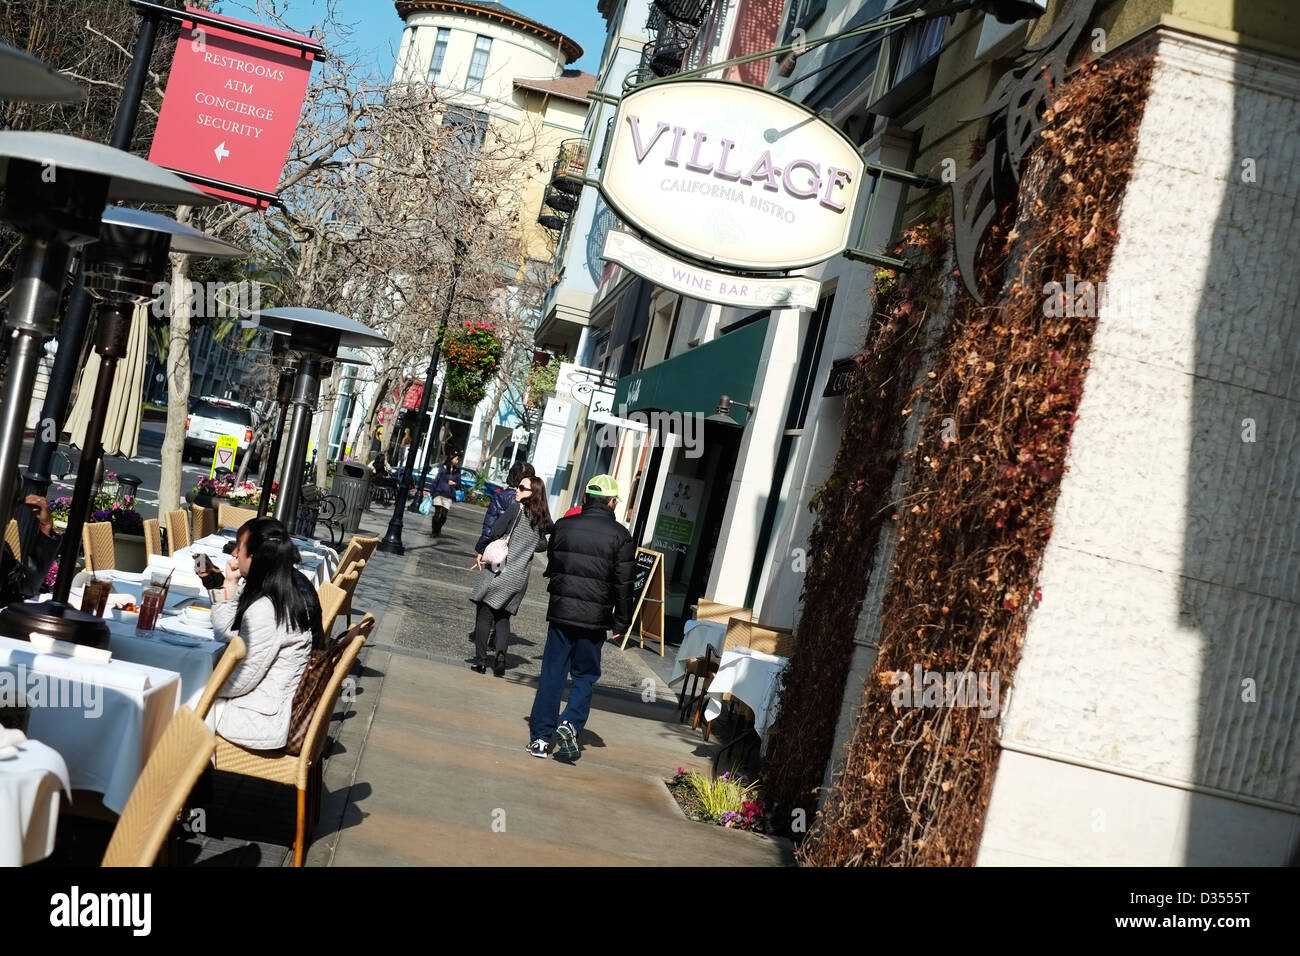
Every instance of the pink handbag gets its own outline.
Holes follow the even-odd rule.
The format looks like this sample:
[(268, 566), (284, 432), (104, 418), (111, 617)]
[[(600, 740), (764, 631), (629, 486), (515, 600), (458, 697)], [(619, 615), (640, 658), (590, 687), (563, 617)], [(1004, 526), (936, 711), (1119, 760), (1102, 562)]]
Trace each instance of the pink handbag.
[[(485, 548), (482, 555), (484, 563), (490, 566), (494, 573), (499, 573), (507, 562), (509, 541), (514, 529), (512, 524), (511, 532), (502, 538), (491, 541)], [(516, 526), (522, 513), (522, 508), (515, 521)]]

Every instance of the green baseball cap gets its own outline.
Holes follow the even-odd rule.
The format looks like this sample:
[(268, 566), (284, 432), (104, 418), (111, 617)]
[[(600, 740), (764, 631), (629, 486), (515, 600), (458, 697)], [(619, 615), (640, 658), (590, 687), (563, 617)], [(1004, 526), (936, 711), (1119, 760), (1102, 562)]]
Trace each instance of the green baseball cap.
[(602, 474), (591, 479), (586, 486), (586, 493), (601, 497), (620, 498), (620, 488), (618, 482), (611, 476)]

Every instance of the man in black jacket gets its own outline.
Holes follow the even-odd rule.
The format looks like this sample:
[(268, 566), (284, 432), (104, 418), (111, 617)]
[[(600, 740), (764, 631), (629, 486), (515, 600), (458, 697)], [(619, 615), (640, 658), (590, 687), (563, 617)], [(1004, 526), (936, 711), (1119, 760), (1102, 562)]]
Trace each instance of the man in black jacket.
[[(527, 748), (535, 757), (546, 758), (553, 734), (557, 738), (555, 754), (573, 760), (579, 755), (578, 739), (589, 716), (593, 684), (599, 679), (601, 648), (611, 627), (617, 641), (631, 624), (636, 549), (627, 530), (616, 520), (613, 511), (620, 495), (616, 479), (601, 474), (587, 484), (582, 512), (556, 521), (548, 550), (549, 629), (543, 656), (540, 682), (530, 716), (530, 742)], [(573, 682), (565, 711), (557, 715), (565, 680), (572, 673)]]

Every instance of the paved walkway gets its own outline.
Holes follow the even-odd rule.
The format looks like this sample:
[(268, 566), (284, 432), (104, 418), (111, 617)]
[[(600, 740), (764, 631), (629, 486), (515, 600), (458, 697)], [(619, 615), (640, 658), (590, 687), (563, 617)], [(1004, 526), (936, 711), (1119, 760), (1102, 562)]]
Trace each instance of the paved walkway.
[[(662, 782), (680, 766), (707, 772), (714, 746), (675, 720), (675, 697), (655, 670), (665, 671), (656, 652), (605, 645), (592, 715), (582, 739), (583, 755), (576, 764), (533, 758), (523, 751), (545, 635), (544, 555), (535, 561), (528, 595), (514, 624), (505, 680), (468, 669), (472, 608), (466, 597), (476, 572), (469, 570), (484, 511), (458, 504), (438, 540), (429, 535), (428, 518), (406, 513), (403, 557), (377, 554), (362, 576), (354, 606), (359, 613), (375, 612), (379, 625), (359, 660), (355, 700), (344, 720), (337, 715), (325, 771), (326, 797), (307, 865), (783, 865), (792, 862), (787, 841), (692, 823), (682, 813)], [(375, 508), (364, 517), (362, 531), (382, 536), (390, 513)], [(262, 864), (283, 862), (270, 846), (260, 844)]]
[[(582, 740), (583, 756), (576, 764), (533, 758), (523, 751), (545, 635), (544, 555), (535, 561), (529, 591), (514, 625), (505, 680), (469, 670), (472, 607), (466, 598), (476, 573), (469, 570), (484, 511), (458, 504), (438, 540), (429, 535), (428, 518), (406, 513), (403, 557), (379, 554), (363, 574), (354, 606), (376, 614), (379, 624), (361, 659), (352, 714), (340, 721), (325, 771), (326, 797), (308, 865), (626, 865), (630, 864), (779, 865), (791, 862), (787, 842), (689, 822), (662, 783), (679, 765), (708, 772), (713, 747), (675, 721), (675, 697), (647, 660), (651, 652), (605, 645), (593, 711)], [(366, 515), (362, 529), (382, 536), (389, 514), (376, 508)]]

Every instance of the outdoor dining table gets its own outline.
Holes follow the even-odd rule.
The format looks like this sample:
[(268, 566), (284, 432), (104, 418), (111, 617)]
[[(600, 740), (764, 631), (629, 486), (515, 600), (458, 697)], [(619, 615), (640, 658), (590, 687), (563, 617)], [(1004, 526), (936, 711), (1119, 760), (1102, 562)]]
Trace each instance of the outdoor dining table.
[(722, 713), (723, 695), (727, 694), (747, 705), (754, 713), (754, 730), (762, 741), (775, 718), (778, 704), (777, 689), (781, 673), (788, 664), (790, 659), (742, 647), (724, 650), (716, 673), (706, 690), (707, 701), (704, 712), (705, 719), (713, 721)]
[(21, 691), (30, 707), (27, 733), (56, 750), (66, 763), (72, 788), (97, 792), (108, 809), (120, 815), (151, 751), (178, 707), (180, 676), (174, 671), (118, 659), (103, 662), (41, 652), (28, 642), (0, 636), (0, 680)]
[[(109, 650), (113, 658), (176, 672), (180, 679), (179, 706), (195, 707), (226, 645), (214, 639), (210, 619), (203, 625), (193, 623), (184, 616), (187, 607), (209, 608), (211, 603), (206, 589), (178, 587), (174, 578), (155, 630), (141, 633), (136, 627), (140, 616), (120, 609), (127, 600), (140, 606), (143, 575), (109, 570), (98, 575), (112, 579), (112, 587), (104, 617), (110, 632)], [(80, 606), (81, 589), (73, 587), (69, 599), (74, 606)]]
[[(175, 571), (175, 579), (189, 586), (202, 585), (194, 572), (194, 557), (198, 554), (207, 554), (218, 568), (223, 568), (230, 557), (222, 550), (231, 538), (221, 534), (214, 534), (201, 539), (188, 546), (176, 550), (172, 556), (154, 555), (149, 558), (149, 570)], [(331, 579), (338, 565), (339, 559), (337, 552), (327, 546), (319, 545), (315, 547), (299, 544), (300, 562), (299, 570), (316, 587)]]
[[(52, 748), (36, 740), (28, 739), (15, 745), (16, 756), (0, 757), (0, 867), (16, 867), (36, 862), (49, 856), (54, 850), (61, 793), (72, 794), (68, 770), (63, 757)], [(9, 733), (0, 729), (0, 743)]]
[(683, 631), (683, 638), (677, 652), (668, 682), (669, 686), (684, 679), (686, 675), (686, 665), (691, 659), (703, 657), (708, 648), (712, 648), (716, 656), (720, 654), (724, 641), (727, 626), (725, 622), (693, 620), (686, 622)]

